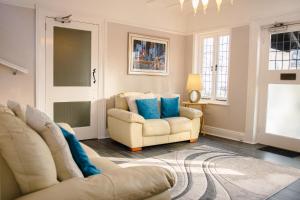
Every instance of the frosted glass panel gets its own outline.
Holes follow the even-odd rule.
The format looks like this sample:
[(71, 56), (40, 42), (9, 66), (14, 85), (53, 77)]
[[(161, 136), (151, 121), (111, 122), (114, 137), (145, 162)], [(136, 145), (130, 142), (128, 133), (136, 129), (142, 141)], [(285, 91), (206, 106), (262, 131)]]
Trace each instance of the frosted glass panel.
[(90, 118), (91, 106), (91, 102), (87, 101), (82, 101), (84, 102), (55, 102), (54, 105), (54, 121), (58, 123), (58, 122), (62, 122), (67, 123), (73, 127), (83, 127), (90, 126)]
[(91, 32), (87, 31), (65, 28), (58, 27), (54, 27), (54, 64), (54, 86), (91, 86)]
[(266, 129), (266, 133), (278, 135), (287, 137), (300, 139), (300, 85), (278, 84), (270, 84), (268, 87), (268, 99), (267, 112)]

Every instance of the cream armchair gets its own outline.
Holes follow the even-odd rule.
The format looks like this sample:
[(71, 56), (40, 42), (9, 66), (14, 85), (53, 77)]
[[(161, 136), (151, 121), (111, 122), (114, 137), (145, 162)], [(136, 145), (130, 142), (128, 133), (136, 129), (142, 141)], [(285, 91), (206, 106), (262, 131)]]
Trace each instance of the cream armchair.
[(185, 141), (196, 142), (199, 136), (200, 124), (200, 119), (202, 115), (201, 111), (192, 108), (180, 107), (180, 116), (171, 118), (145, 120), (141, 115), (128, 111), (128, 107), (126, 99), (126, 96), (135, 95), (140, 93), (123, 93), (116, 96), (115, 101), (115, 108), (109, 109), (107, 114), (108, 118), (108, 131), (112, 139), (129, 147), (133, 151), (138, 151), (142, 149), (142, 147), (174, 142)]

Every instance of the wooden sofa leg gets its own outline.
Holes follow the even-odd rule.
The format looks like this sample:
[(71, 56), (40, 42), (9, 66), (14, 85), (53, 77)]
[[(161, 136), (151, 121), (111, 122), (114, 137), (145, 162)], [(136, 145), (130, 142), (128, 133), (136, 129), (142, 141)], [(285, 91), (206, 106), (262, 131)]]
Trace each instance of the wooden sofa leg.
[(198, 139), (190, 139), (190, 143), (197, 143), (198, 141)]
[(136, 147), (138, 148), (131, 148), (132, 153), (133, 152), (137, 152), (142, 150), (142, 148), (140, 147)]

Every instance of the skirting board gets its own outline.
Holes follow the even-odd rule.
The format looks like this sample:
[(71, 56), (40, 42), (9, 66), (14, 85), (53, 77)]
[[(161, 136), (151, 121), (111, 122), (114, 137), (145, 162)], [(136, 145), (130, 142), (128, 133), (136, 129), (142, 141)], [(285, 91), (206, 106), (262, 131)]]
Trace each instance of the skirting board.
[(243, 132), (239, 132), (231, 130), (225, 129), (209, 126), (204, 126), (203, 130), (202, 132), (206, 134), (215, 136), (219, 137), (233, 140), (238, 141), (243, 141), (244, 134)]

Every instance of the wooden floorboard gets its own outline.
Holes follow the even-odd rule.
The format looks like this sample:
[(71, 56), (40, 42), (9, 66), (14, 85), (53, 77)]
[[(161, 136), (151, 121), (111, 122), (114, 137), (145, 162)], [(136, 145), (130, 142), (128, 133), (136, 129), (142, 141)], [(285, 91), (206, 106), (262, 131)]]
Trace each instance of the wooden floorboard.
[[(102, 156), (107, 157), (113, 158), (117, 164), (128, 162), (132, 159), (140, 159), (152, 157), (171, 152), (203, 145), (209, 146), (238, 153), (245, 156), (249, 156), (281, 165), (300, 169), (300, 157), (291, 158), (279, 155), (272, 153), (259, 150), (264, 145), (256, 144), (248, 144), (236, 141), (210, 136), (202, 136), (197, 143), (181, 142), (148, 147), (143, 148), (143, 150), (138, 152), (131, 152), (129, 148), (110, 139), (94, 140), (88, 140), (82, 141), (86, 144), (91, 147)], [(279, 192), (270, 197), (269, 200), (300, 200), (300, 179)]]

